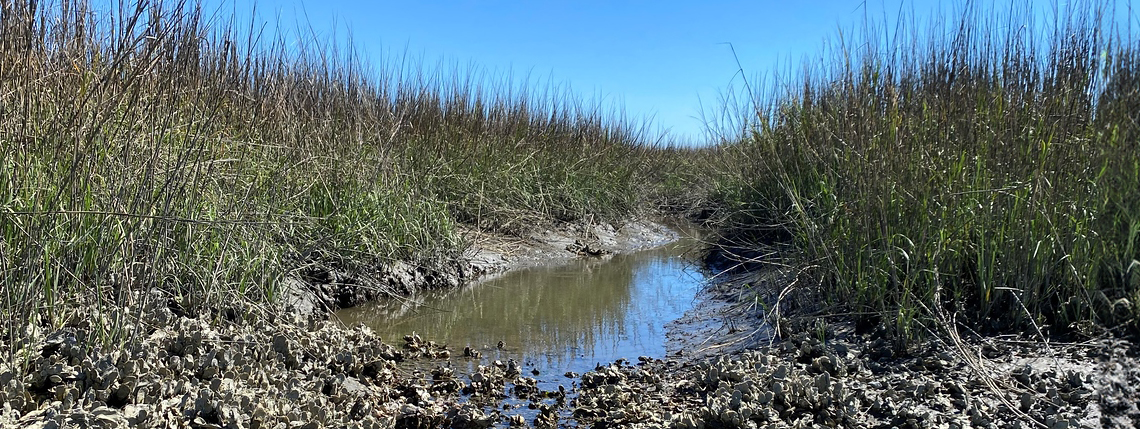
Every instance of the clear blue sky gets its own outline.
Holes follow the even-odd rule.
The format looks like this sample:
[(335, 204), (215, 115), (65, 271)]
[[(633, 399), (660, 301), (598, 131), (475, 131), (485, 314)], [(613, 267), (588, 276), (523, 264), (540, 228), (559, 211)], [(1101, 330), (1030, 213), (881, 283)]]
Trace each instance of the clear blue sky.
[[(341, 37), (350, 28), (356, 45), (373, 60), (406, 50), (414, 56), (422, 56), (429, 62), (444, 61), (478, 65), (493, 74), (526, 74), (570, 86), (577, 94), (622, 103), (629, 114), (637, 116), (653, 115), (659, 127), (671, 129), (674, 134), (701, 140), (702, 124), (697, 118), (702, 102), (707, 109), (718, 104), (719, 93), (732, 84), (738, 68), (726, 43), (731, 41), (748, 75), (779, 73), (819, 54), (827, 38), (860, 28), (865, 16), (893, 23), (900, 10), (922, 22), (934, 14), (955, 15), (956, 2), (915, 0), (731, 1), (480, 1), (258, 0), (258, 19), (282, 22), (286, 28), (305, 20), (320, 34), (328, 37), (336, 27)], [(237, 8), (239, 16), (248, 13), (249, 3), (239, 1), (225, 6)]]

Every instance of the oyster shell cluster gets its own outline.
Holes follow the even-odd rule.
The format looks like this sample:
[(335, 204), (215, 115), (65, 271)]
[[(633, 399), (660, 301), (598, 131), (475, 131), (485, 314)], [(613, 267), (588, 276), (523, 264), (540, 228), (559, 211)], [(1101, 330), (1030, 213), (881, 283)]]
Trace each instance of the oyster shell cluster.
[(414, 333), (403, 336), (405, 343), (404, 348), (410, 353), (414, 354), (418, 357), (433, 359), (450, 359), (451, 353), (447, 346), (437, 344), (433, 341), (425, 341), (417, 334)]
[(0, 343), (0, 349), (26, 357), (15, 365), (0, 363), (0, 427), (196, 427), (200, 428), (439, 427), (486, 427), (506, 421), (504, 416), (483, 411), (483, 407), (458, 401), (460, 391), (475, 390), (502, 397), (508, 382), (519, 376), (517, 365), (500, 363), (473, 375), (471, 384), (461, 380), (449, 366), (438, 365), (427, 379), (398, 365), (405, 359), (448, 359), (447, 349), (409, 334), (402, 350), (385, 343), (366, 327), (348, 328), (333, 322), (298, 317), (278, 322), (214, 322), (166, 314), (167, 325), (150, 320), (144, 333), (109, 351), (98, 346), (92, 325), (69, 326), (46, 335), (31, 333), (19, 345)]
[[(583, 375), (578, 397), (574, 401), (574, 416), (584, 423), (599, 427), (746, 428), (863, 427), (961, 428), (980, 427), (1136, 427), (1140, 422), (1137, 406), (1140, 371), (1133, 357), (1126, 364), (1088, 365), (1088, 359), (1122, 354), (1135, 347), (1108, 344), (1106, 349), (1064, 358), (1028, 358), (1013, 352), (986, 362), (983, 376), (965, 361), (945, 351), (943, 345), (932, 343), (904, 357), (897, 357), (883, 341), (870, 341), (864, 348), (837, 342), (825, 344), (814, 337), (802, 335), (773, 347), (682, 365), (675, 362), (643, 361), (636, 365), (609, 365)], [(1040, 349), (1026, 352), (1040, 355)]]
[(591, 243), (580, 240), (575, 240), (574, 243), (570, 244), (565, 247), (566, 250), (579, 256), (594, 257), (604, 257), (612, 254), (612, 252), (608, 250), (599, 247), (597, 243)]
[[(159, 312), (164, 321), (149, 319), (137, 325), (139, 334), (108, 350), (97, 346), (98, 326), (80, 322), (52, 332), (28, 331), (16, 343), (0, 336), (0, 353), (20, 358), (0, 362), (0, 427), (188, 427), (204, 428), (437, 427), (482, 428), (497, 426), (551, 428), (570, 423), (600, 427), (742, 428), (857, 427), (963, 428), (972, 427), (1140, 427), (1140, 368), (1136, 359), (1137, 347), (1119, 340), (1043, 350), (1041, 345), (1010, 346), (995, 342), (974, 344), (982, 354), (978, 357), (952, 352), (949, 346), (934, 341), (900, 357), (888, 342), (857, 337), (821, 342), (816, 336), (798, 335), (773, 346), (690, 363), (642, 357), (634, 363), (621, 359), (584, 373), (546, 371), (545, 382), (523, 374), (537, 374), (513, 360), (477, 361), (471, 374), (458, 373), (451, 360), (479, 360), (477, 352), (453, 357), (447, 348), (410, 333), (399, 348), (386, 344), (365, 326), (347, 328), (337, 323), (299, 316), (279, 321), (209, 321)], [(569, 388), (543, 389), (553, 379), (572, 381)], [(421, 360), (417, 370), (402, 364), (407, 360)]]
[(120, 348), (105, 352), (94, 346), (89, 328), (67, 328), (51, 333), (24, 367), (3, 372), (1, 425), (54, 427), (80, 423), (110, 427), (125, 425), (147, 427), (188, 424), (199, 427), (314, 427), (343, 424), (347, 427), (387, 427), (399, 416), (399, 403), (413, 403), (422, 399), (405, 396), (393, 364), (403, 359), (403, 353), (381, 342), (366, 328), (346, 329), (329, 322), (297, 321), (269, 326), (262, 324), (217, 326), (197, 319), (177, 318), (172, 326), (157, 328)]

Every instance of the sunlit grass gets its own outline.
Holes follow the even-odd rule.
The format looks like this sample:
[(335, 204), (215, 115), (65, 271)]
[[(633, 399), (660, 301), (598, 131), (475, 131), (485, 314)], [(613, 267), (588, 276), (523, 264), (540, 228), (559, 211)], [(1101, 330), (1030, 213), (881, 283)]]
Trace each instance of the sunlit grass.
[(958, 321), (973, 328), (991, 331), (1022, 330), (1035, 333), (1096, 332), (1092, 325), (1119, 331), (1135, 330), (1140, 303), (1140, 87), (1140, 42), (1129, 39), (1106, 19), (1108, 4), (1073, 4), (1051, 28), (1033, 24), (1025, 10), (971, 10), (945, 34), (938, 22), (927, 30), (903, 23), (886, 26), (897, 33), (892, 37), (870, 24), (861, 40), (842, 40), (836, 53), (804, 68), (801, 81), (772, 86), (773, 102), (757, 102), (745, 119), (744, 133), (723, 149), (739, 153), (736, 179), (721, 180), (719, 196), (731, 213), (723, 227), (725, 235), (743, 245), (786, 243), (797, 249), (795, 258), (819, 283), (823, 306), (889, 327), (902, 342), (921, 334), (930, 321)]
[[(260, 31), (260, 26), (204, 13), (196, 2), (143, 2), (96, 13), (79, 1), (7, 2), (0, 18), (0, 272), (0, 318), (9, 321), (5, 338), (21, 338), (27, 325), (59, 326), (76, 307), (141, 309), (148, 301), (169, 300), (190, 313), (217, 314), (217, 310), (268, 311), (279, 296), (282, 280), (297, 268), (315, 263), (364, 272), (397, 259), (429, 264), (454, 259), (462, 249), (461, 224), (513, 234), (553, 221), (617, 220), (645, 208), (654, 178), (662, 173), (647, 127), (604, 106), (579, 100), (573, 94), (456, 69), (423, 67), (400, 58), (367, 65), (353, 49), (310, 37), (295, 41)], [(108, 341), (125, 334), (109, 329)]]

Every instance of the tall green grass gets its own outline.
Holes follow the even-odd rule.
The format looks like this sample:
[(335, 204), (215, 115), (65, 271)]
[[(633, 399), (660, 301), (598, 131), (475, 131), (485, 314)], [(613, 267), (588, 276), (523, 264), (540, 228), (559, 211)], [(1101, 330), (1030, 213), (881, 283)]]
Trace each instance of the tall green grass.
[(1135, 332), (1140, 308), (1140, 96), (1140, 42), (1107, 17), (1115, 16), (1110, 4), (1075, 2), (1044, 26), (1036, 22), (1028, 5), (999, 11), (972, 6), (951, 26), (939, 20), (922, 29), (908, 22), (865, 26), (862, 39), (841, 39), (832, 54), (804, 67), (802, 77), (772, 84), (767, 102), (754, 97), (740, 134), (722, 148), (740, 158), (734, 178), (721, 180), (717, 196), (729, 208), (723, 234), (751, 248), (763, 244), (794, 244), (796, 262), (817, 280), (824, 306), (887, 327), (904, 343), (937, 321), (957, 320), (969, 327), (991, 331), (1024, 330), (1044, 335), (1101, 329)]
[[(85, 308), (140, 310), (150, 300), (166, 300), (190, 313), (239, 307), (244, 311), (278, 299), (283, 277), (312, 264), (366, 272), (395, 259), (427, 263), (455, 258), (464, 246), (459, 230), (465, 226), (516, 233), (542, 222), (616, 219), (641, 209), (656, 174), (653, 140), (644, 126), (600, 104), (583, 102), (568, 92), (441, 66), (432, 69), (395, 56), (370, 65), (351, 47), (304, 36), (299, 41), (264, 32), (262, 26), (208, 13), (195, 1), (114, 2), (109, 10), (95, 11), (82, 1), (1, 1), (0, 6), (0, 249), (0, 320), (11, 321), (4, 336), (14, 343), (31, 326), (58, 326)], [(103, 310), (107, 339), (120, 338), (121, 314)]]

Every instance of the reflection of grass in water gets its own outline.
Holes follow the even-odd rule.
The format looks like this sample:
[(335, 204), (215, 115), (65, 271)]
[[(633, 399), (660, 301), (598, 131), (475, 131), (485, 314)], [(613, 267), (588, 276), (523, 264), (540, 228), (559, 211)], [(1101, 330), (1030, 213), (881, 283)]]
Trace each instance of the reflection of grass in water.
[[(536, 353), (558, 353), (569, 348), (591, 349), (598, 335), (614, 335), (622, 329), (626, 309), (630, 301), (632, 273), (628, 265), (615, 262), (611, 265), (583, 262), (552, 269), (536, 269), (517, 272), (491, 282), (458, 292), (449, 297), (432, 297), (425, 299), (423, 304), (439, 310), (421, 309), (422, 313), (390, 327), (403, 331), (416, 330), (440, 341), (461, 341), (465, 339), (479, 343), (469, 345), (480, 347), (502, 340), (511, 348), (523, 347)], [(453, 347), (462, 347), (468, 344), (453, 343)]]
[[(510, 352), (524, 351), (525, 355), (545, 355), (560, 363), (570, 353), (591, 355), (597, 347), (616, 345), (623, 341), (622, 335), (636, 335), (640, 327), (627, 326), (630, 307), (639, 304), (633, 302), (634, 297), (644, 300), (667, 300), (666, 286), (657, 286), (660, 290), (635, 293), (635, 282), (654, 282), (660, 279), (660, 271), (670, 269), (670, 264), (657, 260), (678, 250), (664, 250), (655, 252), (618, 256), (609, 261), (578, 261), (566, 266), (525, 270), (464, 290), (421, 296), (416, 310), (390, 302), (342, 312), (341, 316), (348, 324), (364, 320), (390, 341), (414, 331), (428, 339), (447, 344), (457, 350), (468, 345), (478, 348), (493, 348), (497, 341), (504, 340)], [(662, 308), (652, 304), (653, 312)]]

